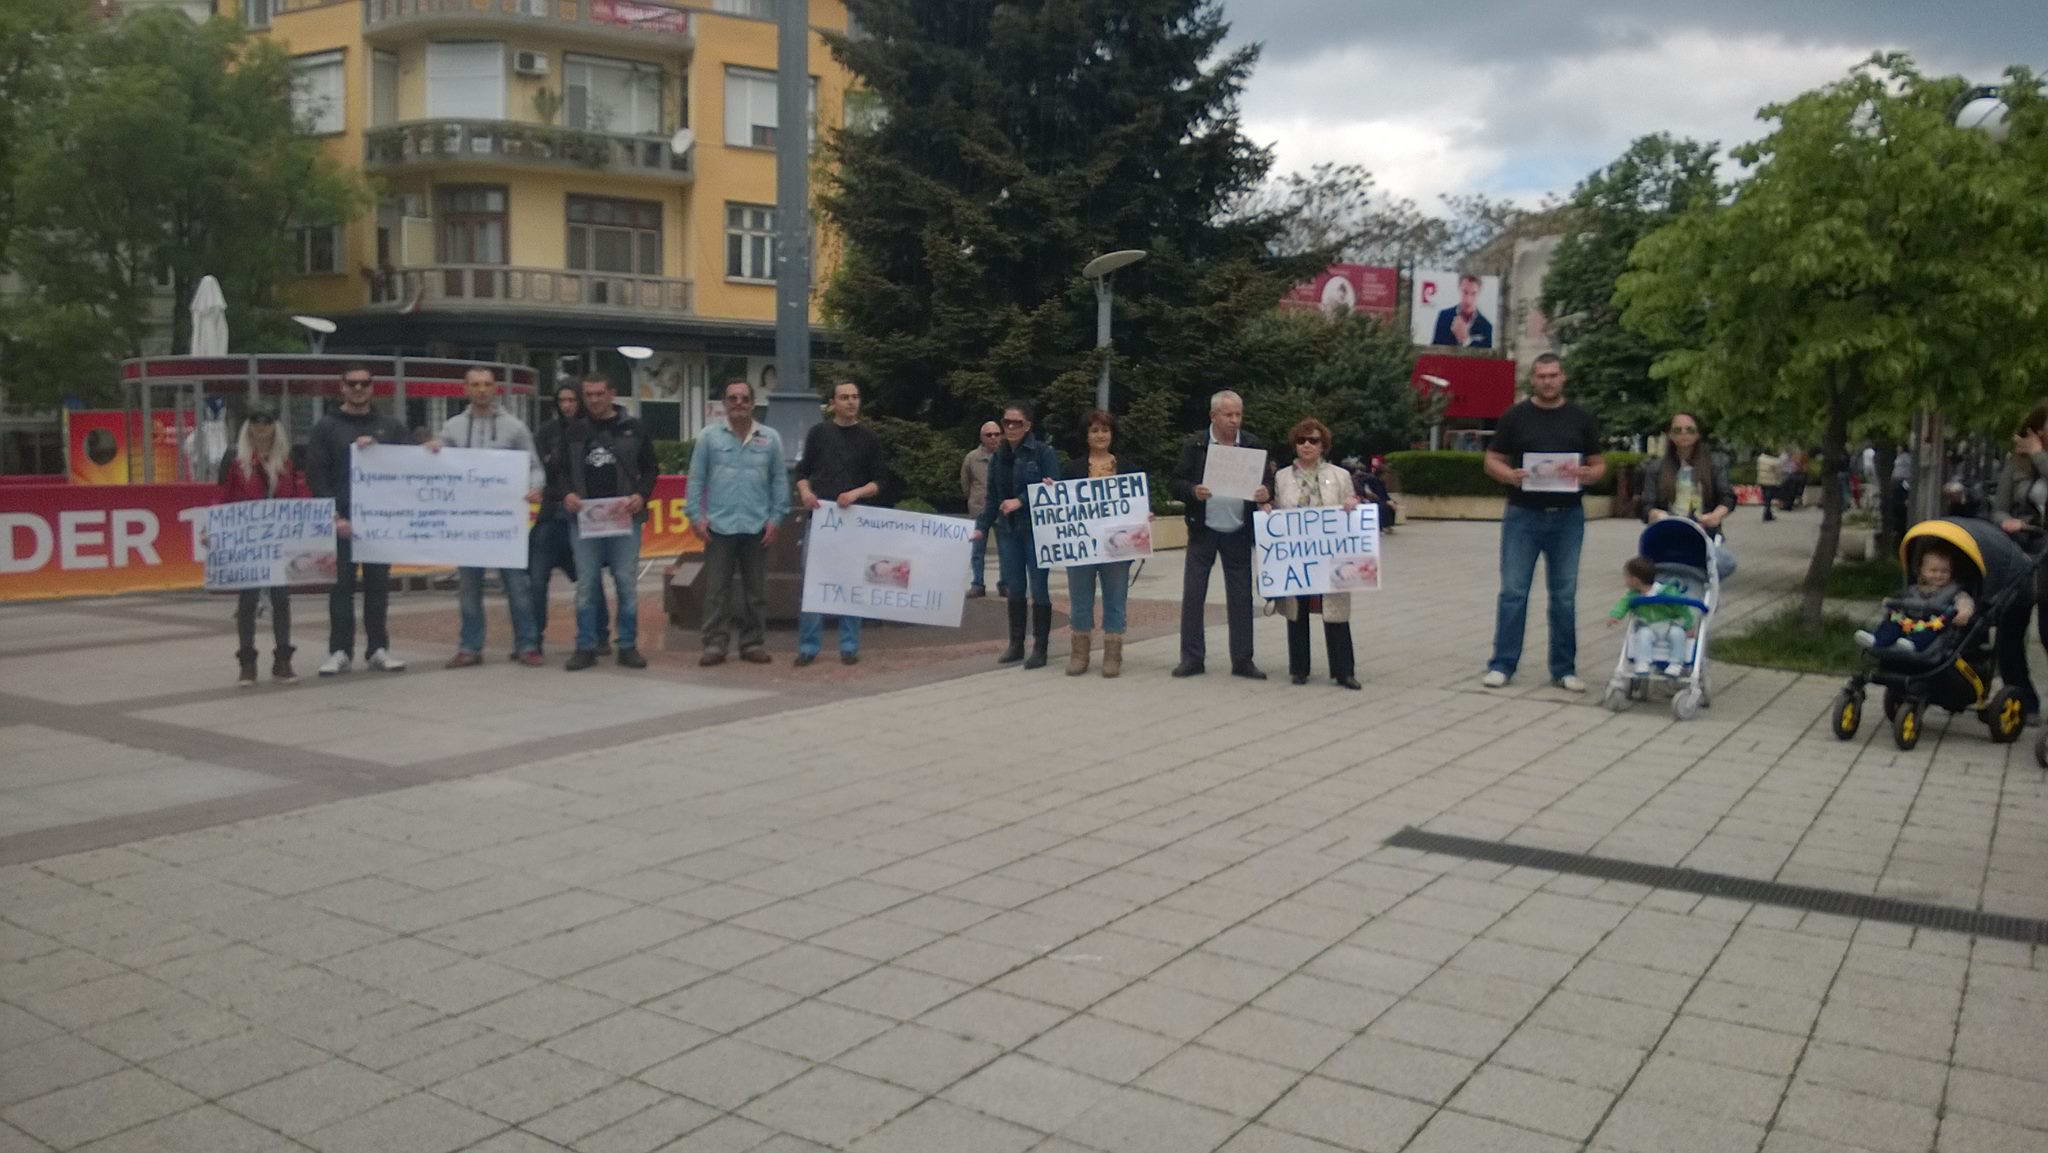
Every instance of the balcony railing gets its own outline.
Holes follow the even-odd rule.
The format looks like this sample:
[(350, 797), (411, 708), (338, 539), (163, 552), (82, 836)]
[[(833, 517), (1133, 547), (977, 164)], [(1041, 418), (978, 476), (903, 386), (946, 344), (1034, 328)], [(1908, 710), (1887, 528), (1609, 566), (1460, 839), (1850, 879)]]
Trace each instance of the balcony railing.
[(370, 275), (371, 308), (382, 311), (438, 311), (452, 308), (582, 312), (619, 316), (679, 317), (692, 313), (692, 282), (686, 279), (600, 272), (493, 265), (444, 264), (423, 267), (387, 269)]
[(431, 163), (484, 162), (576, 167), (686, 181), (692, 178), (691, 150), (676, 154), (669, 139), (609, 134), (514, 121), (437, 119), (403, 122), (367, 131), (364, 162), (370, 170)]
[(650, 0), (363, 0), (365, 30), (371, 32), (404, 24), (447, 24), (463, 22), (495, 22), (543, 28), (605, 32), (688, 40), (693, 30), (689, 10)]

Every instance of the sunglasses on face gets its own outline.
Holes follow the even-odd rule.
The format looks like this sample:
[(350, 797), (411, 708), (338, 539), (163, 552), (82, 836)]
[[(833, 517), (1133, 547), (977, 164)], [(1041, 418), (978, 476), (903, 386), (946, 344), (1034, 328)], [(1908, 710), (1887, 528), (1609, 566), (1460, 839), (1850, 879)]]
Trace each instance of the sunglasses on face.
[(342, 381), (343, 387), (350, 388), (368, 388), (373, 383), (369, 380), (357, 380), (351, 379)]
[(1019, 419), (1004, 419), (1002, 423), (1004, 427), (1013, 428), (1026, 427), (1029, 422)]
[(1323, 443), (1320, 437), (1313, 436), (1296, 437), (1294, 443), (1298, 445), (1303, 444), (1312, 444), (1319, 445)]

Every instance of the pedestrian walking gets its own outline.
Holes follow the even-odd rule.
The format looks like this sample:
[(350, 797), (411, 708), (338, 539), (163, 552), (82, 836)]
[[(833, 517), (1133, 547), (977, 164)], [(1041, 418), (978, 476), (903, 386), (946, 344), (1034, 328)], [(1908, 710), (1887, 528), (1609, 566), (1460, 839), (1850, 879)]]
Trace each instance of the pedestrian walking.
[[(2043, 400), (2025, 416), (2012, 440), (2011, 454), (1999, 477), (1993, 509), (2003, 531), (2014, 537), (2048, 531), (2048, 400)], [(2033, 596), (2017, 598), (2013, 609), (1995, 626), (2000, 679), (2020, 695), (2028, 725), (2038, 722), (2042, 706), (2029, 669), (2026, 637), (2028, 621), (2039, 610), (2038, 630), (2042, 647), (2048, 650), (2048, 564), (2036, 569)]]
[[(1326, 461), (1332, 435), (1326, 425), (1311, 417), (1298, 422), (1289, 433), (1295, 455), (1294, 461), (1275, 475), (1272, 500), (1275, 508), (1340, 507), (1349, 512), (1360, 504), (1349, 471)], [(1349, 593), (1278, 598), (1278, 604), (1287, 621), (1289, 672), (1293, 685), (1306, 685), (1310, 672), (1310, 616), (1321, 614), (1331, 681), (1342, 688), (1359, 691), (1349, 621), (1351, 598)]]
[[(853, 381), (840, 381), (834, 388), (830, 404), (830, 418), (809, 429), (796, 470), (798, 495), (805, 509), (814, 511), (823, 503), (832, 502), (842, 509), (877, 498), (883, 473), (881, 441), (870, 428), (859, 421), (862, 399), (859, 387)], [(795, 666), (811, 665), (821, 650), (825, 614), (800, 613)], [(843, 615), (838, 618), (840, 662), (849, 666), (859, 662), (862, 618)]]
[[(521, 453), (527, 458), (529, 476), (527, 502), (539, 501), (546, 480), (532, 435), (523, 422), (500, 404), (500, 386), (492, 369), (477, 365), (465, 371), (464, 384), (469, 400), (468, 408), (445, 421), (439, 437), (427, 445), (432, 452), (448, 446)], [(526, 565), (498, 569), (513, 634), (512, 660), (530, 667), (539, 667), (543, 662), (534, 614), (529, 568), (533, 557), (530, 550)], [(483, 589), (487, 568), (480, 566), (462, 566), (458, 569), (460, 633), (457, 652), (444, 664), (449, 670), (480, 665), (486, 634)]]
[[(308, 434), (306, 479), (313, 496), (334, 499), (336, 508), (336, 579), (329, 596), (330, 629), (327, 660), (317, 669), (320, 676), (342, 675), (351, 669), (356, 633), (355, 596), (359, 581), (358, 568), (354, 563), (349, 521), (351, 448), (370, 450), (378, 444), (407, 445), (415, 442), (405, 425), (374, 408), (372, 372), (365, 364), (347, 365), (340, 382), (341, 405), (320, 418)], [(360, 566), (366, 663), (374, 671), (400, 672), (406, 663), (391, 654), (387, 624), (390, 565), (366, 563)]]
[(726, 422), (708, 426), (696, 441), (689, 467), (685, 510), (693, 532), (705, 545), (705, 589), (700, 666), (723, 664), (736, 631), (740, 660), (764, 665), (772, 660), (765, 649), (766, 611), (765, 551), (774, 541), (790, 506), (788, 477), (780, 434), (754, 420), (755, 401), (751, 385), (742, 378), (727, 383), (722, 398)]
[[(269, 409), (255, 409), (244, 419), (233, 454), (221, 474), (221, 503), (310, 497), (304, 476), (291, 459), (289, 438)], [(256, 685), (259, 653), (255, 645), (255, 624), (262, 597), (267, 594), (270, 606), (273, 641), (272, 681), (289, 684), (297, 681), (292, 663), (290, 587), (278, 585), (260, 589), (251, 588), (239, 590), (236, 613), (239, 670), (238, 687), (247, 688)]]
[(580, 671), (594, 666), (603, 605), (598, 591), (607, 571), (611, 576), (617, 613), (613, 634), (617, 641), (616, 663), (630, 669), (646, 668), (646, 660), (637, 647), (637, 585), (642, 525), (659, 471), (652, 438), (638, 419), (617, 406), (611, 379), (601, 373), (590, 373), (580, 382), (586, 418), (569, 426), (561, 458), (564, 511), (573, 518), (581, 512), (585, 501), (624, 497), (634, 530), (617, 535), (585, 536), (578, 523), (570, 525), (577, 572), (577, 648), (564, 666), (567, 671)]
[[(989, 465), (1002, 439), (1001, 426), (995, 421), (983, 422), (978, 434), (979, 444), (964, 456), (961, 467), (960, 481), (966, 508), (970, 514), (978, 515), (986, 501)], [(972, 541), (970, 553), (970, 586), (966, 595), (969, 600), (985, 596), (985, 565), (988, 540), (985, 535)], [(1000, 574), (1000, 537), (997, 541), (999, 551), (998, 568)]]
[[(1029, 670), (1046, 665), (1052, 613), (1047, 570), (1039, 565), (1032, 539), (1028, 502), (1029, 487), (1062, 475), (1057, 452), (1034, 434), (1034, 412), (1027, 401), (1009, 401), (1002, 414), (1003, 443), (992, 459), (986, 502), (977, 517), (974, 538), (997, 532), (1009, 622), (1009, 645), (998, 658), (998, 664), (1022, 663)], [(1032, 644), (1029, 657), (1025, 656), (1024, 643), (1028, 621)]]
[(1269, 502), (1272, 464), (1265, 466), (1268, 483), (1257, 488), (1250, 503), (1240, 498), (1215, 497), (1202, 482), (1211, 445), (1263, 450), (1266, 446), (1243, 428), (1243, 401), (1234, 391), (1222, 390), (1210, 397), (1208, 428), (1185, 441), (1173, 485), (1174, 496), (1184, 503), (1188, 537), (1184, 561), (1180, 661), (1171, 674), (1176, 677), (1200, 676), (1205, 670), (1206, 599), (1211, 569), (1220, 558), (1223, 572), (1232, 675), (1255, 680), (1267, 679), (1253, 661), (1252, 606), (1253, 506)]
[[(1127, 560), (1069, 567), (1065, 571), (1070, 600), (1070, 658), (1066, 675), (1079, 676), (1089, 672), (1097, 590), (1101, 593), (1103, 643), (1101, 673), (1107, 679), (1121, 674), (1123, 641), (1127, 625), (1127, 599), (1132, 562)], [(1093, 410), (1084, 420), (1086, 451), (1065, 466), (1063, 480), (1098, 478), (1144, 471), (1112, 453), (1117, 419), (1105, 410)]]
[[(1509, 489), (1502, 522), (1500, 559), (1501, 589), (1498, 597), (1493, 654), (1481, 683), (1490, 689), (1504, 686), (1514, 676), (1522, 654), (1529, 597), (1538, 558), (1544, 561), (1548, 598), (1550, 676), (1553, 684), (1570, 692), (1585, 692), (1585, 682), (1576, 675), (1576, 589), (1585, 522), (1581, 490), (1605, 476), (1606, 468), (1596, 418), (1564, 397), (1566, 377), (1560, 358), (1547, 352), (1532, 362), (1530, 397), (1512, 406), (1500, 420), (1483, 458), (1486, 474)], [(1544, 464), (1546, 472), (1533, 489), (1528, 485), (1531, 463)]]
[[(549, 613), (549, 589), (553, 572), (560, 569), (570, 581), (572, 592), (578, 584), (572, 535), (572, 519), (563, 508), (568, 469), (562, 465), (562, 455), (570, 427), (585, 417), (578, 383), (565, 381), (556, 386), (554, 418), (537, 429), (534, 439), (544, 478), (537, 516), (529, 534), (529, 584), (532, 597), (535, 645), (533, 651), (544, 654)], [(598, 626), (595, 653), (599, 657), (611, 655), (609, 607), (601, 582), (595, 590)]]
[(1766, 447), (1759, 451), (1756, 461), (1756, 475), (1762, 498), (1762, 521), (1768, 523), (1775, 520), (1774, 505), (1778, 502), (1784, 482), (1785, 459)]

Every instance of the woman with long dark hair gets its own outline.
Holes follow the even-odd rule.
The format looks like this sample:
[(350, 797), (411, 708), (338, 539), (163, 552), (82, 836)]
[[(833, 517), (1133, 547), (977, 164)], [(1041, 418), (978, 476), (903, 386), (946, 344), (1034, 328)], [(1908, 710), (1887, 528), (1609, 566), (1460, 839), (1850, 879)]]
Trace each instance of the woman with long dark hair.
[[(1000, 665), (1021, 662), (1032, 670), (1046, 665), (1052, 613), (1047, 570), (1038, 565), (1027, 504), (1029, 487), (1060, 478), (1060, 463), (1056, 450), (1034, 434), (1034, 413), (1029, 403), (1018, 399), (1005, 404), (1002, 414), (1003, 443), (990, 462), (986, 503), (976, 519), (975, 540), (992, 528), (1001, 534), (1001, 582), (1008, 587), (1009, 645), (997, 660)], [(1028, 659), (1023, 652), (1027, 615), (1033, 644)]]
[[(1716, 461), (1696, 415), (1677, 411), (1667, 424), (1665, 453), (1659, 458), (1645, 463), (1642, 492), (1644, 522), (1652, 522), (1676, 515), (1693, 520), (1719, 543), (1723, 537), (1723, 522), (1736, 509), (1737, 497), (1724, 467)], [(1719, 552), (1722, 578), (1734, 571), (1734, 556), (1723, 545)]]

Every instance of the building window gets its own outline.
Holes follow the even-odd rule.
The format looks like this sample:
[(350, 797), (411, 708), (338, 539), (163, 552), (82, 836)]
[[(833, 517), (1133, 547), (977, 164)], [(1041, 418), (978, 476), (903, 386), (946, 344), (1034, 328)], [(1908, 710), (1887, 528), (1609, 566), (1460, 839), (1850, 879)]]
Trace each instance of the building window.
[(507, 192), (503, 186), (441, 186), (437, 191), (437, 221), (436, 262), (446, 264), (504, 264), (507, 260)]
[(661, 204), (650, 202), (570, 195), (567, 199), (568, 263), (569, 269), (625, 274), (660, 275), (662, 268)]
[(292, 110), (297, 130), (309, 134), (329, 134), (343, 132), (345, 122), (345, 82), (343, 53), (337, 50), (292, 58)]
[(769, 280), (774, 278), (775, 210), (772, 206), (730, 203), (727, 207), (727, 277), (740, 279)]
[(266, 28), (270, 25), (274, 0), (242, 0), (242, 18), (245, 25), (251, 28)]
[(777, 9), (776, 0), (715, 0), (714, 10), (723, 13), (771, 20), (777, 18)]
[(495, 42), (432, 42), (427, 45), (426, 66), (426, 114), (429, 118), (466, 119), (502, 119), (504, 115), (506, 79), (502, 44)]
[(371, 60), (371, 122), (374, 127), (394, 123), (398, 120), (399, 58), (395, 53), (382, 50), (373, 50)]
[[(740, 147), (775, 148), (778, 134), (777, 79), (775, 72), (729, 67), (726, 73), (725, 133), (727, 145)], [(817, 79), (813, 76), (810, 83), (809, 99), (811, 142), (815, 143)]]
[(296, 229), (297, 270), (300, 275), (331, 274), (341, 272), (342, 228), (338, 225), (303, 227)]
[(567, 53), (564, 57), (563, 76), (565, 117), (568, 127), (588, 131), (633, 135), (658, 135), (661, 130), (661, 96), (664, 78), (661, 68), (636, 62)]

